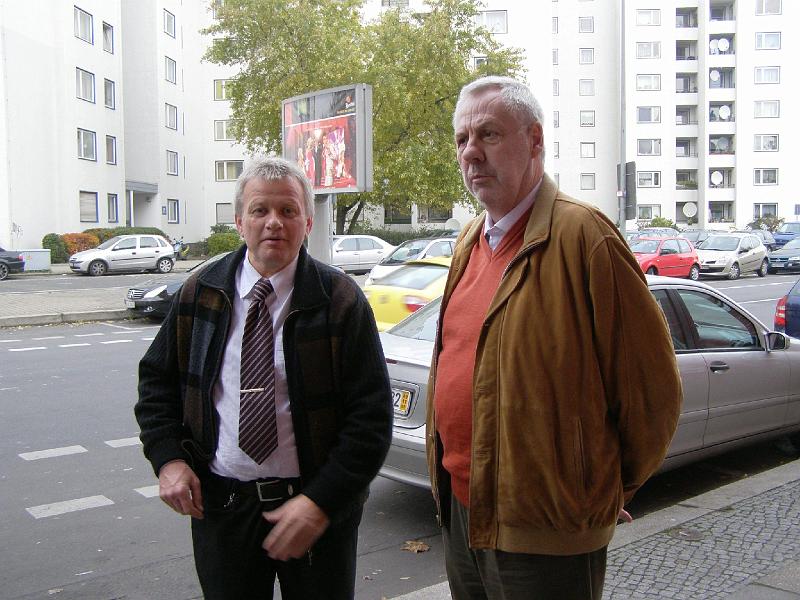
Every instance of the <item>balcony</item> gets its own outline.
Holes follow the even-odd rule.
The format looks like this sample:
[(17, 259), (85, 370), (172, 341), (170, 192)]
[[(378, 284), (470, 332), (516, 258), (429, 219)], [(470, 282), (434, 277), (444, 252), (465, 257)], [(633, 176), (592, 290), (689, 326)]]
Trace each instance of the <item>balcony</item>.
[(690, 40), (678, 40), (676, 43), (676, 60), (681, 61), (697, 61), (698, 51), (697, 42)]
[(709, 155), (724, 155), (735, 154), (734, 135), (711, 135), (709, 138)]
[(709, 55), (714, 56), (718, 56), (735, 55), (734, 39), (734, 35), (722, 35), (717, 34), (709, 36)]
[(691, 28), (698, 28), (698, 17), (697, 8), (693, 7), (681, 7), (676, 9), (676, 28), (682, 29)]
[(709, 22), (730, 21), (735, 21), (735, 0), (711, 0), (709, 8)]
[(732, 103), (718, 102), (709, 102), (709, 116), (708, 118), (709, 122), (735, 122), (735, 117), (734, 104)]
[(717, 67), (709, 69), (708, 83), (709, 89), (735, 89), (735, 69), (732, 67)]
[(698, 121), (697, 110), (697, 106), (685, 105), (676, 106), (675, 122), (677, 126), (692, 125), (696, 125)]
[(709, 211), (708, 223), (735, 223), (734, 201), (709, 201), (708, 205)]
[(697, 138), (676, 138), (675, 153), (676, 158), (697, 158)]
[(678, 73), (676, 76), (676, 93), (696, 93), (698, 89), (697, 86), (697, 73)]
[[(697, 169), (680, 169), (675, 171), (676, 185), (676, 190), (693, 191), (697, 191), (698, 186)], [(683, 201), (689, 201), (687, 198)]]
[(733, 168), (710, 168), (708, 172), (709, 180), (709, 188), (714, 189), (730, 189), (735, 188), (735, 177)]

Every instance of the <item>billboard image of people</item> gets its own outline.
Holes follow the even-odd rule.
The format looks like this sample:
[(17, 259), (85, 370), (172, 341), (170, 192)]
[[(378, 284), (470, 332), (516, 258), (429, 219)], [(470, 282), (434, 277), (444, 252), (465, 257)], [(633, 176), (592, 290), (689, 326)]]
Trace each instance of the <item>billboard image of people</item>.
[[(358, 87), (350, 87), (321, 91), (287, 100), (283, 104), (283, 157), (295, 161), (308, 177), (316, 194), (352, 191), (365, 191), (371, 188), (371, 177), (367, 177), (365, 166), (367, 159), (365, 155), (371, 146), (365, 142), (363, 128), (365, 103)], [(371, 167), (371, 155), (369, 161)]]

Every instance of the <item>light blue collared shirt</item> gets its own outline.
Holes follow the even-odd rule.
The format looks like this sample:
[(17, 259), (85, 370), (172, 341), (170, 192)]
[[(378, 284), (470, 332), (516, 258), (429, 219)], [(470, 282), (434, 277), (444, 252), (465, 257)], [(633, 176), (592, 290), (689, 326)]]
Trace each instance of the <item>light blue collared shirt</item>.
[(514, 208), (505, 215), (495, 224), (487, 211), (483, 229), (483, 234), (493, 252), (498, 247), (506, 233), (510, 230), (521, 216), (532, 207), (537, 193), (541, 185), (542, 180), (541, 178), (528, 195), (521, 200)]

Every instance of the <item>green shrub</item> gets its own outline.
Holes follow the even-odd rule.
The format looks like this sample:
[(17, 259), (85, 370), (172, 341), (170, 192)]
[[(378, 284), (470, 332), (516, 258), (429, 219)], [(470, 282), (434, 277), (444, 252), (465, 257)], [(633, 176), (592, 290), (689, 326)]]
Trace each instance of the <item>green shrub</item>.
[(77, 252), (94, 248), (100, 244), (100, 240), (96, 235), (84, 233), (68, 233), (62, 235), (61, 238), (65, 244), (68, 254), (71, 255)]
[(228, 224), (215, 224), (210, 227), (212, 234), (219, 233), (236, 233), (236, 228)]
[(42, 248), (51, 250), (51, 264), (66, 263), (69, 257), (67, 246), (63, 239), (58, 234), (50, 233), (44, 236), (42, 240)]
[(144, 234), (159, 235), (169, 240), (167, 235), (161, 230), (155, 227), (132, 227), (122, 226), (113, 228), (91, 228), (83, 231), (84, 233), (96, 236), (101, 243), (115, 236), (133, 234)]
[(215, 233), (208, 237), (207, 240), (208, 255), (213, 256), (221, 253), (238, 249), (243, 243), (243, 241), (238, 233)]

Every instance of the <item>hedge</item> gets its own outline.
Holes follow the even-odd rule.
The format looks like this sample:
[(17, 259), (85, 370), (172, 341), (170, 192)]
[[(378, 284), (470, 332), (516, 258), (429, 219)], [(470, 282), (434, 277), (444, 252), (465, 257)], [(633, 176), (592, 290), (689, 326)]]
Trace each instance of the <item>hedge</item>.
[(244, 243), (239, 234), (237, 233), (214, 233), (208, 237), (206, 241), (207, 243), (208, 255), (213, 256), (224, 252), (236, 250)]
[(51, 250), (51, 264), (66, 263), (69, 257), (67, 246), (63, 239), (57, 233), (47, 233), (42, 240), (42, 248)]
[(65, 244), (68, 254), (71, 255), (77, 252), (94, 248), (101, 244), (99, 239), (96, 235), (85, 233), (68, 233), (62, 235), (61, 238)]
[(84, 233), (96, 236), (101, 243), (115, 236), (134, 234), (142, 234), (159, 235), (169, 240), (168, 236), (161, 230), (155, 227), (130, 227), (122, 226), (113, 228), (92, 228), (84, 230)]

